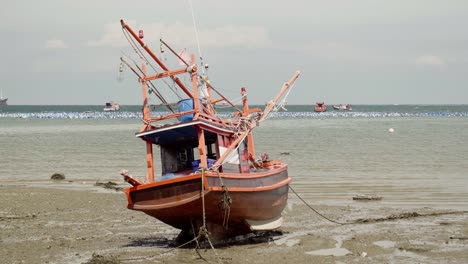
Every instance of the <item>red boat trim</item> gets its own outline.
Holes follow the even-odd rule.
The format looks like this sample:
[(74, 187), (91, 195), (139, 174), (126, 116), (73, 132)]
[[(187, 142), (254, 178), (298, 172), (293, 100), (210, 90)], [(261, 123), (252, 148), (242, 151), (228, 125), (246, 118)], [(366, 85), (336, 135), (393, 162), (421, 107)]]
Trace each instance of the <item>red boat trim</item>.
[[(236, 173), (228, 174), (220, 173), (220, 175), (214, 172), (208, 171), (205, 172), (205, 181), (204, 179), (205, 185), (205, 189), (209, 189), (208, 182), (206, 177), (213, 177), (217, 178), (219, 177), (223, 178), (240, 179), (251, 179), (265, 177), (273, 175), (281, 172), (287, 170), (287, 165), (282, 165), (281, 167), (263, 172), (259, 172), (248, 174), (244, 174)], [(134, 187), (130, 187), (125, 189), (131, 192), (159, 186), (168, 185), (175, 183), (201, 178), (200, 172), (195, 174), (185, 176), (177, 177), (165, 180), (161, 180), (153, 183), (148, 183), (139, 185)]]
[[(138, 210), (154, 210), (168, 208), (177, 206), (183, 204), (188, 203), (195, 200), (200, 199), (200, 195), (198, 192), (197, 194), (191, 197), (185, 199), (179, 200), (173, 202), (165, 203), (157, 205), (154, 204), (150, 205), (143, 205), (133, 204), (128, 204), (127, 208), (129, 209)], [(206, 195), (211, 191), (204, 191), (204, 195)]]
[[(248, 188), (244, 187), (227, 187), (228, 191), (233, 192), (255, 192), (266, 191), (278, 188), (285, 185), (290, 183), (292, 179), (293, 178), (289, 177), (288, 178), (282, 181), (275, 184), (266, 186), (258, 187), (252, 187)], [(222, 191), (222, 187), (209, 187), (210, 192), (211, 191)]]
[(198, 173), (196, 174), (181, 177), (177, 177), (165, 180), (161, 180), (153, 183), (144, 184), (133, 187), (131, 187), (124, 190), (129, 190), (129, 192), (137, 191), (159, 186), (168, 185), (175, 183), (180, 182), (201, 178), (201, 174)]
[(273, 175), (281, 172), (287, 170), (288, 166), (286, 164), (282, 164), (280, 165), (275, 165), (276, 168), (270, 169), (266, 171), (250, 173), (220, 173), (218, 176), (218, 173), (210, 171), (206, 171), (205, 174), (206, 176), (211, 177), (231, 178), (244, 179), (248, 179), (259, 178)]

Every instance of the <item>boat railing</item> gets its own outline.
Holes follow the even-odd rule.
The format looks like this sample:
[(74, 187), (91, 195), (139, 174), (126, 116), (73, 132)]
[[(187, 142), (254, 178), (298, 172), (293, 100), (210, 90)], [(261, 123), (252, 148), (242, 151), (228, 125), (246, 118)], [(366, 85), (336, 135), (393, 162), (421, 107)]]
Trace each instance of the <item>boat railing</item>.
[(147, 121), (150, 123), (156, 122), (168, 119), (177, 118), (181, 116), (183, 116), (191, 114), (195, 114), (197, 112), (194, 108), (194, 110), (192, 110), (181, 112), (174, 113), (166, 115), (154, 117), (155, 118), (151, 118)]

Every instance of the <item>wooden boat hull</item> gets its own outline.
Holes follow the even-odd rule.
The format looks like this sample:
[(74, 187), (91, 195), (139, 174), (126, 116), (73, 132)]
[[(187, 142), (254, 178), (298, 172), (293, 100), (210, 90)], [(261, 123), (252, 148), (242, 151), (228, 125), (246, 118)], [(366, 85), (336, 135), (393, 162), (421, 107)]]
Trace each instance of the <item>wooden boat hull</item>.
[[(283, 105), (289, 92), (301, 72), (297, 70), (290, 79), (284, 83), (277, 95), (262, 109), (249, 107), (246, 88), (241, 86), (242, 106), (236, 105), (215, 89), (204, 75), (200, 73), (193, 54), (185, 60), (161, 39), (160, 41), (183, 65), (178, 69), (171, 69), (161, 60), (155, 54), (142, 39), (124, 20), (120, 20), (123, 31), (127, 39), (131, 38), (134, 44), (139, 44), (157, 65), (145, 61), (140, 67), (121, 56), (121, 66), (125, 65), (137, 75), (143, 96), (142, 115), (143, 127), (135, 134), (146, 144), (146, 178), (144, 183), (135, 178), (125, 170), (120, 171), (125, 181), (134, 186), (124, 190), (127, 196), (129, 209), (141, 211), (166, 223), (187, 233), (192, 232), (190, 239), (204, 237), (207, 230), (210, 235), (231, 236), (243, 234), (258, 230), (270, 230), (278, 228), (282, 222), (281, 214), (287, 202), (290, 179), (287, 172), (287, 166), (280, 161), (270, 160), (266, 152), (257, 157), (252, 131), (268, 118), (269, 114)], [(148, 104), (150, 94), (155, 95), (160, 102), (166, 106), (170, 113), (156, 116)], [(226, 102), (234, 111), (228, 119), (218, 115), (214, 104)], [(161, 178), (157, 179), (153, 147), (159, 147), (161, 166), (159, 171)], [(168, 79), (173, 84), (167, 89), (159, 89), (159, 85), (155, 86), (151, 81)], [(171, 98), (179, 98), (176, 109), (170, 106)], [(179, 74), (189, 78), (178, 78)]]
[[(276, 229), (281, 223), (279, 219), (283, 210), (287, 203), (288, 193), (288, 185), (291, 180), (287, 173), (287, 165), (282, 165), (262, 172), (251, 173), (247, 176), (243, 174), (226, 174), (206, 173), (204, 180), (204, 190), (205, 218), (209, 232), (217, 237), (222, 237), (246, 234), (255, 230), (267, 230)], [(129, 209), (141, 211), (161, 221), (178, 229), (185, 230), (198, 229), (203, 223), (202, 180), (202, 174), (190, 175), (138, 186), (126, 189)], [(229, 197), (232, 202), (226, 211), (226, 205), (223, 201)], [(227, 192), (223, 192), (221, 180), (227, 188)], [(258, 226), (252, 226), (252, 223), (263, 223)]]

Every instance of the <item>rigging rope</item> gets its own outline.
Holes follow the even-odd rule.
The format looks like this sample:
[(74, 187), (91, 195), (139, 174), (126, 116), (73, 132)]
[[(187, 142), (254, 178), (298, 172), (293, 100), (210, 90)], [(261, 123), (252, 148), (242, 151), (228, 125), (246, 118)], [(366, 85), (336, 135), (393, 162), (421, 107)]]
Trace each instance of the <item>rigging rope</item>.
[(277, 112), (280, 108), (281, 109), (287, 110), (283, 107), (286, 105), (286, 100), (295, 84), (295, 82), (293, 82), (288, 89), (287, 93), (283, 96), (283, 98), (280, 103), (275, 103), (275, 106), (273, 108), (267, 115), (264, 119), (265, 120), (266, 120), (272, 116), (269, 115), (273, 112)]
[[(145, 82), (148, 84), (150, 84), (150, 91), (152, 91), (155, 95), (155, 96), (159, 98), (163, 104), (164, 105), (172, 112), (174, 113), (174, 111), (170, 106), (170, 105), (160, 93), (153, 84), (152, 82), (148, 81)], [(128, 62), (127, 63), (123, 57), (121, 57), (121, 61), (131, 69), (135, 74), (138, 78), (142, 79), (142, 77)], [(143, 72), (141, 68), (136, 64), (135, 65), (140, 72), (142, 75), (143, 73)]]
[[(201, 66), (202, 70), (202, 76), (204, 80), (206, 77), (206, 71), (200, 46), (200, 42), (199, 39), (197, 26), (193, 7), (192, 0), (189, 0), (190, 7), (191, 11), (192, 18), (195, 34), (197, 45), (200, 61)], [(204, 89), (201, 90), (203, 94), (203, 98), (207, 98), (208, 96), (207, 91), (207, 87), (206, 83), (203, 83)]]
[[(230, 155), (232, 155), (232, 153), (236, 152), (240, 146), (247, 137), (249, 133), (245, 133), (245, 134), (241, 140), (239, 142), (235, 148), (230, 151), (230, 152), (226, 157), (222, 163), (216, 166), (213, 166), (212, 169), (214, 170), (218, 170), (220, 166), (221, 166), (227, 162), (228, 158), (228, 157), (231, 158)], [(238, 134), (241, 132), (237, 132), (235, 133), (236, 137), (240, 135)]]
[(200, 60), (202, 67), (203, 74), (204, 76), (206, 75), (205, 72), (202, 53), (201, 51), (199, 39), (197, 25), (196, 23), (194, 11), (192, 1), (190, 0), (189, 1), (191, 12), (192, 18), (195, 34), (197, 45), (199, 55), (201, 62)]
[[(130, 45), (133, 49), (134, 51), (140, 58), (143, 61), (148, 65), (157, 73), (159, 73), (159, 72), (155, 66), (149, 61), (141, 50), (139, 46), (136, 44), (134, 39), (130, 37), (128, 32), (123, 28), (122, 29), (123, 33)], [(179, 90), (175, 89), (168, 84), (164, 78), (162, 78), (163, 81), (172, 92), (177, 96), (179, 100), (183, 98), (182, 97), (178, 91)], [(127, 55), (125, 55), (129, 58), (137, 65), (137, 63)]]

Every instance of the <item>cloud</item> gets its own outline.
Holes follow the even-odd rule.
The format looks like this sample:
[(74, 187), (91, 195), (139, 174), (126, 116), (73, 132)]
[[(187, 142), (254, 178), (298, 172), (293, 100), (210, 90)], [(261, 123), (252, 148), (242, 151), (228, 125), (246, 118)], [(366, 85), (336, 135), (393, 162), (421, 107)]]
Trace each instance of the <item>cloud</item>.
[(312, 42), (303, 46), (303, 50), (308, 53), (314, 56), (327, 58), (331, 59), (344, 58), (349, 58), (355, 52), (350, 52), (350, 47), (344, 43), (336, 42)]
[(201, 41), (205, 46), (210, 47), (263, 47), (271, 45), (271, 41), (269, 38), (267, 30), (263, 27), (257, 26), (241, 26), (227, 25), (222, 27), (200, 32)]
[(416, 65), (423, 67), (433, 67), (441, 69), (445, 68), (447, 65), (443, 58), (438, 56), (432, 55), (424, 55), (417, 57), (414, 61)]
[(351, 62), (355, 63), (360, 62), (374, 63), (378, 62), (382, 63), (386, 62), (386, 58), (385, 58), (379, 53), (372, 52), (362, 47), (357, 46), (352, 43), (336, 41), (316, 41), (307, 43), (299, 48), (306, 53), (313, 57), (322, 59), (330, 61), (341, 62)]
[(47, 40), (45, 46), (46, 49), (63, 49), (67, 48), (67, 46), (63, 40), (57, 39), (49, 39), (51, 40)]
[[(257, 26), (239, 26), (228, 25), (211, 29), (199, 30), (200, 46), (207, 48), (213, 47), (217, 48), (222, 47), (262, 47), (271, 45), (267, 30), (263, 27)], [(185, 45), (196, 46), (196, 37), (194, 29), (192, 25), (188, 25), (178, 22), (172, 24), (154, 23), (135, 26), (137, 24), (133, 21), (127, 22), (137, 34), (139, 29), (143, 29), (145, 34), (144, 42), (149, 43), (157, 43), (158, 47), (160, 37), (170, 43), (177, 43), (177, 45)], [(105, 25), (101, 39), (88, 41), (88, 46), (124, 47), (128, 47), (129, 45), (121, 29), (120, 25), (116, 23)]]
[(87, 45), (93, 47), (123, 47), (127, 45), (128, 45), (122, 32), (122, 28), (120, 24), (121, 23), (112, 23), (104, 26), (104, 32), (99, 40), (92, 40), (88, 41)]

